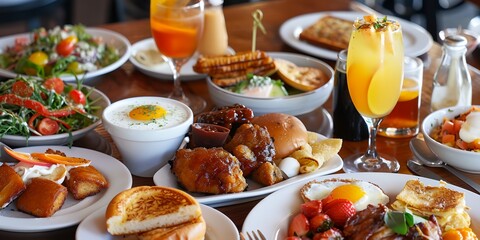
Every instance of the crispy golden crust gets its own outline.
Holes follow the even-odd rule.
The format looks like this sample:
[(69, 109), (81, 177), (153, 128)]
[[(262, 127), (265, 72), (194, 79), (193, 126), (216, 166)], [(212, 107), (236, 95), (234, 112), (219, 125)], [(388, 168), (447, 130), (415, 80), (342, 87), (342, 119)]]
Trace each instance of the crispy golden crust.
[(116, 195), (109, 204), (106, 210), (105, 216), (107, 220), (107, 229), (111, 234), (116, 235), (130, 234), (143, 232), (162, 227), (168, 227), (191, 221), (201, 216), (201, 210), (197, 201), (190, 195), (180, 190), (172, 188), (156, 186), (141, 186), (126, 190)]
[(202, 240), (205, 238), (206, 230), (206, 224), (202, 216), (196, 219), (189, 222), (173, 226), (172, 227), (160, 228), (138, 234), (137, 237), (141, 240), (156, 240), (160, 239), (165, 240), (176, 240), (180, 239), (197, 240)]
[(75, 199), (80, 200), (85, 198), (89, 196), (95, 195), (103, 189), (108, 187), (108, 182), (105, 178), (97, 169), (90, 165), (86, 167), (80, 167), (74, 168), (69, 171), (69, 176), (65, 183), (68, 189), (72, 194)]
[(16, 203), (17, 208), (22, 211), (28, 213), (37, 217), (48, 217), (52, 216), (55, 212), (61, 208), (67, 196), (67, 188), (50, 180), (42, 178), (33, 178), (29, 184), (28, 184), (26, 189), (18, 199)]
[(347, 48), (353, 28), (353, 21), (351, 21), (339, 18), (332, 16), (328, 15), (321, 18), (316, 22), (303, 30), (299, 36), (300, 40), (303, 40), (315, 45), (316, 45), (337, 51)]
[(11, 202), (15, 199), (24, 191), (26, 187), (20, 176), (16, 173), (14, 169), (6, 164), (2, 164), (0, 167), (0, 209), (5, 207)]

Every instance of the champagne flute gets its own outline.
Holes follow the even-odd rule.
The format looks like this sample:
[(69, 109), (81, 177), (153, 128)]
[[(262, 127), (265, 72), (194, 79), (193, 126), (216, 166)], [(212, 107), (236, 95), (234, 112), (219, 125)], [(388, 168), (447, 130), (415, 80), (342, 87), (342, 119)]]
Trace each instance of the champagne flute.
[(355, 107), (365, 120), (369, 129), (369, 138), (367, 151), (363, 154), (358, 154), (344, 158), (344, 172), (397, 172), (400, 167), (398, 161), (392, 157), (381, 156), (377, 153), (376, 146), (376, 136), (378, 126), (382, 119), (392, 111), (399, 98), (401, 90), (403, 78), (403, 64), (404, 54), (402, 34), (401, 28), (398, 22), (389, 20), (385, 17), (380, 19), (373, 15), (371, 15), (355, 21), (353, 30), (349, 44), (347, 60), (347, 82), (350, 95)]
[(151, 0), (150, 17), (151, 32), (158, 49), (168, 63), (172, 71), (174, 84), (173, 90), (168, 97), (183, 102), (191, 108), (194, 114), (199, 113), (205, 108), (206, 104), (205, 100), (199, 96), (195, 95), (186, 96), (181, 86), (180, 79), (180, 72), (182, 67), (196, 52), (198, 43), (202, 35), (203, 30), (204, 12), (204, 4), (203, 0)]

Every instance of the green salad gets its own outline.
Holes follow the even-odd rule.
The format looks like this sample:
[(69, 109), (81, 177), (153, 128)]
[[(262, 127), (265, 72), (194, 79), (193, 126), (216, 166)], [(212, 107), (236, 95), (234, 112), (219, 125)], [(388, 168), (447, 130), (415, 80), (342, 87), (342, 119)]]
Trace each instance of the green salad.
[(64, 73), (77, 74), (94, 71), (109, 65), (119, 59), (118, 49), (108, 45), (100, 38), (92, 36), (86, 32), (85, 27), (81, 25), (66, 25), (62, 27), (58, 26), (52, 29), (48, 30), (44, 28), (40, 28), (33, 31), (30, 37), (21, 37), (17, 38), (12, 46), (0, 50), (0, 67), (17, 73), (40, 77), (57, 76)]
[(100, 119), (92, 113), (100, 107), (94, 103), (100, 99), (90, 99), (90, 95), (93, 89), (83, 87), (81, 82), (77, 80), (77, 85), (66, 85), (59, 77), (52, 77), (44, 80), (30, 77), (18, 77), (0, 83), (0, 137), (7, 135), (12, 135), (29, 137), (33, 135), (50, 135), (62, 133), (70, 133), (76, 130), (81, 129), (90, 125)]

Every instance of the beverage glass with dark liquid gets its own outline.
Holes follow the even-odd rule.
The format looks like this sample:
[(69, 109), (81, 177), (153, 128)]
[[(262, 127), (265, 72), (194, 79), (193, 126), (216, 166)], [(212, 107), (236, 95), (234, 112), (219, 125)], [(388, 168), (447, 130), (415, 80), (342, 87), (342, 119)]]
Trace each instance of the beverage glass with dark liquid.
[(401, 94), (396, 105), (390, 114), (384, 118), (379, 127), (378, 134), (383, 136), (399, 138), (404, 137), (409, 137), (417, 135), (419, 131), (419, 111), (421, 102), (421, 98), (423, 75), (423, 62), (418, 58), (414, 58), (405, 56), (404, 61), (404, 77)]
[(333, 95), (333, 106), (334, 136), (349, 141), (359, 141), (367, 139), (369, 135), (368, 128), (363, 118), (356, 109), (350, 97), (347, 82), (346, 70), (347, 50), (343, 50), (339, 52), (335, 68)]

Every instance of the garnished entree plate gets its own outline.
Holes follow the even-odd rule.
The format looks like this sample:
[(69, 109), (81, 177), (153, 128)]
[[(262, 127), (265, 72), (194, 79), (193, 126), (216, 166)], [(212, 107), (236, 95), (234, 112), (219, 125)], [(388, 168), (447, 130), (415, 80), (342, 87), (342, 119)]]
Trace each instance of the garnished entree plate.
[[(341, 12), (334, 11), (330, 12), (322, 12), (306, 14), (294, 17), (284, 22), (280, 28), (280, 35), (284, 42), (285, 42), (292, 47), (305, 53), (331, 60), (337, 60), (337, 52), (308, 43), (299, 39), (299, 36), (302, 30), (313, 24), (319, 19), (324, 16), (330, 15), (352, 21), (357, 18), (361, 18), (365, 14), (357, 12)], [(424, 29), (417, 24), (389, 16), (389, 18), (394, 19), (399, 21), (402, 28), (403, 37), (405, 49), (405, 55), (416, 57), (425, 53), (429, 50), (433, 43), (431, 35)], [(384, 16), (376, 16), (380, 18)]]
[[(67, 82), (75, 82), (76, 78), (70, 71), (77, 71), (79, 65), (84, 64), (83, 70), (77, 72), (77, 77), (84, 80), (91, 79), (110, 72), (118, 68), (126, 62), (130, 55), (131, 45), (127, 38), (120, 34), (106, 29), (96, 28), (85, 28), (85, 33), (91, 35), (93, 42), (97, 42), (103, 44), (108, 47), (98, 47), (98, 45), (96, 50), (89, 49), (82, 53), (73, 52), (63, 57), (59, 55), (57, 59), (62, 59), (63, 63), (59, 63), (59, 66), (55, 67), (63, 80)], [(43, 52), (40, 54), (36, 54), (35, 57), (25, 56), (34, 62), (43, 62), (42, 58), (52, 58), (46, 52), (54, 51), (54, 49), (42, 49), (42, 52), (35, 49), (28, 49), (28, 44), (33, 40), (34, 36), (33, 32), (24, 33), (7, 36), (0, 38), (0, 55), (5, 54), (2, 61), (4, 61), (0, 66), (7, 64), (8, 66), (0, 68), (0, 76), (10, 78), (16, 77), (19, 73), (18, 71), (22, 71), (21, 75), (25, 75), (22, 69), (14, 70), (18, 63), (17, 60), (7, 59), (13, 57), (7, 53), (7, 48), (11, 48), (15, 46), (23, 46), (28, 53)], [(101, 59), (88, 66), (83, 63), (78, 62), (75, 66), (68, 66), (72, 61), (72, 54), (78, 56), (78, 59), (83, 58), (94, 58), (93, 54), (97, 55), (98, 51), (110, 52), (112, 54), (106, 54), (105, 59)], [(31, 63), (26, 63), (31, 70), (37, 68)], [(82, 42), (83, 45), (88, 45), (93, 46), (98, 43), (89, 44)], [(48, 75), (47, 71), (42, 68), (42, 73)], [(37, 75), (34, 71), (29, 75)], [(9, 65), (6, 61), (11, 62)], [(48, 53), (56, 55), (56, 53)], [(76, 42), (79, 43), (77, 38)], [(67, 66), (61, 66), (62, 64)]]
[[(273, 192), (299, 182), (304, 182), (320, 176), (330, 174), (340, 170), (343, 166), (343, 162), (340, 156), (338, 154), (327, 161), (318, 169), (312, 172), (298, 175), (269, 186), (263, 186), (250, 179), (247, 179), (248, 187), (244, 192), (224, 194), (212, 195), (188, 192), (196, 198), (198, 202), (211, 206), (226, 206), (262, 197)], [(172, 187), (184, 190), (179, 184), (176, 177), (171, 173), (170, 166), (168, 164), (155, 173), (153, 180), (155, 185)], [(322, 135), (318, 134), (318, 140), (327, 139)]]
[(32, 147), (17, 148), (15, 151), (28, 153), (39, 152), (45, 152), (48, 148), (61, 151), (68, 156), (80, 157), (91, 160), (91, 165), (95, 167), (98, 171), (102, 173), (110, 184), (108, 188), (93, 196), (88, 197), (82, 200), (74, 200), (70, 192), (68, 195), (61, 209), (56, 212), (53, 216), (44, 218), (38, 218), (23, 212), (18, 211), (15, 206), (16, 202), (12, 202), (5, 208), (0, 211), (0, 229), (15, 232), (39, 232), (52, 230), (71, 226), (79, 223), (86, 217), (96, 210), (107, 205), (114, 196), (120, 192), (131, 187), (132, 183), (132, 178), (128, 169), (117, 159), (103, 153), (87, 149), (74, 147), (70, 148), (65, 146), (38, 146)]
[[(290, 221), (300, 210), (300, 205), (304, 202), (300, 194), (300, 190), (308, 181), (302, 181), (291, 185), (268, 196), (257, 204), (248, 215), (243, 225), (242, 232), (249, 232), (256, 229), (260, 229), (267, 239), (286, 239)], [(394, 202), (396, 197), (402, 190), (408, 180), (417, 179), (426, 185), (439, 186), (439, 181), (412, 175), (393, 173), (350, 173), (346, 174), (336, 174), (314, 178), (319, 181), (336, 178), (341, 179), (355, 179), (367, 181), (379, 186), (390, 199), (390, 203)], [(471, 218), (471, 227), (475, 233), (480, 232), (480, 206), (477, 204), (480, 200), (480, 195), (447, 183), (446, 187), (459, 192), (464, 193), (466, 205), (471, 208), (467, 211)]]

